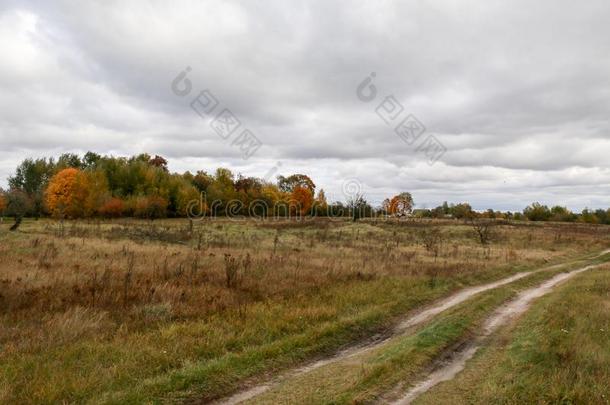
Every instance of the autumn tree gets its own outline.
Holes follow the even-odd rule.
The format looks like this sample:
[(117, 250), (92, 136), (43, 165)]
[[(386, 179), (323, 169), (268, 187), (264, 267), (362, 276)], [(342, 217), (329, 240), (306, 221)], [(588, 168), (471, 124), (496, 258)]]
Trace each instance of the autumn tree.
[(2, 217), (7, 206), (7, 201), (5, 196), (5, 192), (0, 188), (0, 217)]
[(296, 204), (296, 209), (298, 210), (298, 214), (302, 215), (306, 215), (310, 210), (313, 204), (313, 195), (311, 190), (305, 187), (300, 186), (296, 186), (293, 190), (291, 194), (291, 202)]
[(79, 194), (76, 186), (79, 170), (74, 168), (68, 168), (61, 171), (54, 176), (50, 181), (45, 193), (46, 205), (49, 210), (54, 217), (72, 217), (78, 209), (78, 205), (84, 204), (84, 202)]
[(161, 169), (166, 172), (168, 172), (168, 166), (167, 168), (168, 163), (166, 159), (161, 156), (157, 155), (155, 155), (155, 157), (150, 159), (149, 162), (150, 165), (157, 167)]
[(102, 172), (84, 172), (75, 168), (68, 168), (62, 170), (52, 177), (46, 190), (45, 194), (47, 207), (54, 217), (65, 218), (80, 218), (93, 215), (101, 204), (104, 196), (107, 192), (107, 182)]
[(320, 189), (318, 192), (316, 199), (316, 203), (323, 207), (326, 207), (328, 204), (324, 189)]
[(413, 199), (410, 193), (404, 192), (395, 196), (390, 200), (389, 209), (389, 213), (393, 215), (402, 216), (408, 215), (412, 212), (413, 204)]
[(15, 175), (8, 180), (11, 189), (22, 191), (33, 204), (27, 214), (39, 215), (49, 213), (56, 217), (80, 218), (95, 215), (110, 217), (125, 215), (134, 215), (146, 218), (185, 216), (192, 202), (200, 199), (200, 193), (205, 193), (206, 209), (213, 210), (215, 214), (225, 214), (229, 203), (237, 201), (242, 203), (242, 214), (265, 215), (272, 207), (281, 206), (286, 215), (291, 212), (286, 208), (293, 202), (298, 205), (300, 214), (311, 213), (313, 209), (324, 209), (327, 215), (334, 210), (328, 204), (322, 189), (315, 198), (315, 183), (305, 174), (296, 174), (286, 177), (279, 176), (278, 185), (253, 177), (236, 176), (227, 168), (218, 168), (213, 175), (201, 170), (192, 175), (189, 171), (183, 174), (169, 173), (167, 159), (157, 155), (153, 157), (145, 153), (130, 157), (103, 156), (89, 151), (83, 156), (68, 152), (57, 159), (26, 159), (17, 169)]
[(81, 172), (80, 176), (78, 177), (79, 181), (79, 186), (83, 188), (83, 192), (86, 196), (84, 205), (83, 216), (89, 217), (98, 214), (99, 209), (105, 201), (109, 198), (110, 194), (107, 180), (102, 170), (86, 170)]
[(285, 192), (290, 193), (297, 187), (303, 187), (309, 189), (313, 195), (315, 191), (315, 185), (309, 176), (302, 174), (296, 174), (286, 177), (282, 176), (278, 176), (278, 187), (281, 191)]
[(237, 199), (238, 196), (235, 190), (234, 180), (234, 174), (229, 169), (223, 168), (218, 168), (215, 173), (213, 182), (208, 187), (206, 192), (209, 203), (214, 205), (213, 209), (215, 214), (224, 214), (226, 206), (229, 201)]
[[(277, 205), (283, 198), (283, 194), (275, 184), (268, 182), (264, 182), (261, 188), (260, 199), (264, 205), (265, 215), (267, 214), (267, 211), (273, 214), (280, 214), (276, 210), (278, 209)], [(256, 213), (259, 214), (262, 208), (259, 208)]]
[(207, 189), (214, 180), (214, 177), (208, 174), (207, 172), (200, 170), (193, 176), (189, 179), (196, 188), (201, 192), (206, 192)]
[(186, 216), (190, 202), (199, 200), (200, 193), (195, 186), (183, 177), (177, 174), (171, 174), (161, 182), (162, 187), (160, 187), (158, 195), (163, 198), (168, 202), (167, 207), (168, 214), (173, 217), (182, 216)]
[(315, 211), (314, 215), (318, 216), (319, 215), (328, 215), (328, 204), (324, 189), (320, 189), (315, 199), (314, 200), (314, 207)]

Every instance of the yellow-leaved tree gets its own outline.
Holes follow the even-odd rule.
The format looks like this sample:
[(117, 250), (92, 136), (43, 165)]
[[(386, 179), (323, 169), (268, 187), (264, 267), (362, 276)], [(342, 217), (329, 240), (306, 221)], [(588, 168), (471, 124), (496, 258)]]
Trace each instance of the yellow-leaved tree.
[(96, 213), (103, 201), (104, 196), (108, 193), (108, 188), (106, 179), (100, 173), (94, 172), (84, 172), (74, 168), (67, 168), (59, 172), (52, 177), (45, 192), (45, 200), (47, 208), (54, 217), (61, 218), (81, 218), (90, 216)]

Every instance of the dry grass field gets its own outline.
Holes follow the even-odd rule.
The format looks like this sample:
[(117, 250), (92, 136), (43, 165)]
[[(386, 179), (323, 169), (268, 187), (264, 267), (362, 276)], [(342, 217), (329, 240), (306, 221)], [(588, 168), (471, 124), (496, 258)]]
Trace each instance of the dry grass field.
[(9, 232), (6, 221), (0, 228), (0, 401), (6, 403), (127, 403), (186, 401), (206, 401), (219, 398), (277, 372), (334, 352), (342, 347), (386, 331), (405, 314), (465, 286), (475, 285), (548, 264), (567, 262), (610, 246), (610, 230), (604, 226), (548, 223), (541, 225), (503, 223), (493, 227), (489, 244), (482, 244), (473, 226), (455, 221), (334, 221), (319, 219), (308, 221), (246, 221), (210, 220), (191, 223), (187, 220), (140, 221), (127, 219), (111, 221), (76, 221), (26, 220), (18, 232)]

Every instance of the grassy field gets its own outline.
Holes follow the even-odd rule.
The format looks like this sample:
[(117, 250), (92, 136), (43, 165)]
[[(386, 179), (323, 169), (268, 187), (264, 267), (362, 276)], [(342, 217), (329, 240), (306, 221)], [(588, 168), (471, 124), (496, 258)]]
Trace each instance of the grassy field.
[[(6, 223), (0, 227), (0, 367), (0, 399), (6, 403), (55, 403), (59, 402), (130, 403), (215, 399), (282, 370), (333, 352), (346, 345), (385, 331), (410, 311), (465, 286), (474, 285), (544, 265), (572, 260), (610, 245), (607, 227), (563, 224), (495, 226), (491, 244), (481, 245), (472, 226), (452, 221), (428, 222), (390, 221), (377, 222), (309, 221), (208, 221), (191, 224), (185, 220), (146, 221), (62, 222), (27, 220), (17, 232), (8, 232)], [(485, 312), (515, 292), (515, 285), (482, 296), (481, 312), (470, 311), (467, 318), (474, 324)], [(437, 350), (467, 331), (468, 324), (460, 323), (459, 329), (449, 328), (445, 341), (435, 343)], [(374, 391), (349, 391), (348, 400), (365, 400)], [(383, 371), (372, 372), (370, 387), (379, 387), (374, 381)], [(433, 355), (432, 348), (422, 355)]]

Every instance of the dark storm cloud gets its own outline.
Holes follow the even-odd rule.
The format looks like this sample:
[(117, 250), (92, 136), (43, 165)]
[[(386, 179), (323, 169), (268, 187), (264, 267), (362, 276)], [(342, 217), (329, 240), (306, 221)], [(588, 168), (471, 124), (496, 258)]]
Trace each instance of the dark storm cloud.
[[(605, 1), (480, 2), (447, 0), (427, 2), (276, 1), (88, 2), (8, 2), (0, 7), (0, 49), (4, 61), (0, 68), (0, 141), (2, 145), (0, 172), (2, 183), (19, 160), (28, 157), (92, 149), (102, 153), (126, 154), (146, 151), (168, 156), (173, 170), (211, 169), (221, 164), (240, 172), (262, 176), (281, 161), (280, 173), (309, 172), (334, 199), (343, 199), (341, 191), (344, 180), (356, 178), (373, 202), (402, 190), (410, 190), (420, 204), (433, 205), (445, 199), (472, 202), (475, 207), (517, 208), (539, 198), (576, 207), (604, 205), (609, 180), (610, 108), (610, 5)], [(263, 141), (264, 146), (247, 161), (189, 108), (189, 101), (201, 90), (208, 89)], [(446, 155), (431, 167), (423, 154), (405, 143), (375, 114), (375, 106), (387, 95), (392, 95), (448, 148)], [(193, 93), (183, 99), (172, 94), (169, 86), (175, 75), (190, 65)], [(356, 99), (356, 86), (373, 71), (379, 97), (369, 104)]]

